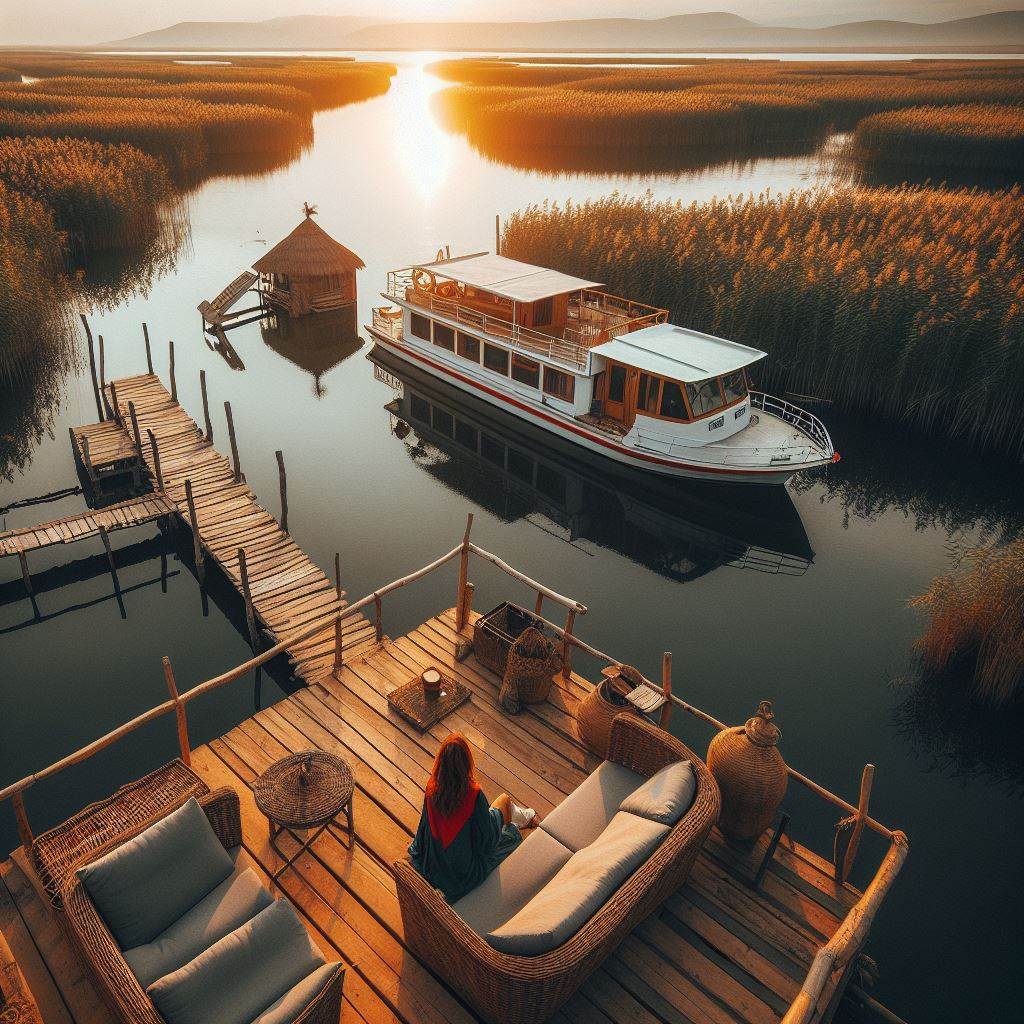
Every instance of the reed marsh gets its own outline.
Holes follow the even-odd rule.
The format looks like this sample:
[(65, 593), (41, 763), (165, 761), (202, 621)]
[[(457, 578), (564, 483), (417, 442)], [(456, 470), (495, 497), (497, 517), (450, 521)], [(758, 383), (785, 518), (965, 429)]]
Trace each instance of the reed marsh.
[(1018, 427), (1019, 384), (1024, 375), (1024, 195), (1019, 188), (993, 192), (906, 187), (872, 189), (850, 187), (775, 195), (737, 196), (696, 204), (612, 196), (580, 204), (531, 206), (513, 215), (504, 226), (502, 253), (604, 283), (609, 291), (669, 309), (672, 322), (765, 349), (771, 355), (763, 370), (754, 368), (757, 386), (827, 399), (838, 407), (1024, 458), (1024, 437)]

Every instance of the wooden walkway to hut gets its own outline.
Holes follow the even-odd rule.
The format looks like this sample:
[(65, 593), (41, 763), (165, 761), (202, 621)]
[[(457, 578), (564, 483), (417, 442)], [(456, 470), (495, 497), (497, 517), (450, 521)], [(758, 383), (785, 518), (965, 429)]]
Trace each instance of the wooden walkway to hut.
[[(117, 380), (107, 387), (106, 398), (121, 422), (117, 428), (143, 460), (152, 479), (162, 481), (163, 494), (194, 533), (197, 566), (202, 573), (206, 558), (214, 561), (244, 597), (248, 589), (253, 615), (275, 641), (324, 621), (323, 631), (287, 649), (295, 675), (309, 684), (330, 673), (334, 660), (334, 615), (346, 605), (344, 596), (256, 498), (239, 473), (236, 454), (233, 465), (216, 448), (155, 375), (145, 374)], [(356, 652), (377, 642), (375, 627), (356, 612), (343, 621), (345, 653)], [(139, 447), (135, 440), (135, 423), (139, 432)]]
[[(193, 767), (211, 788), (228, 785), (241, 795), (244, 849), (265, 881), (281, 861), (269, 846), (267, 823), (256, 807), (250, 788), (254, 778), (280, 756), (317, 747), (340, 755), (351, 765), (356, 783), (354, 845), (341, 823), (324, 833), (281, 879), (280, 888), (300, 913), (316, 943), (348, 964), (342, 1021), (360, 1024), (470, 1024), (478, 1019), (452, 991), (406, 947), (390, 864), (404, 855), (418, 822), (425, 781), (440, 740), (451, 730), (461, 730), (473, 746), (481, 784), (489, 795), (504, 791), (546, 814), (581, 782), (597, 761), (576, 739), (573, 710), (587, 683), (575, 675), (568, 684), (558, 678), (549, 700), (512, 719), (497, 704), (499, 681), (473, 658), (455, 661), (455, 615), (447, 610), (396, 641), (387, 641), (191, 753)], [(796, 995), (818, 948), (832, 935), (860, 895), (852, 886), (835, 882), (831, 863), (784, 836), (759, 889), (751, 884), (768, 842), (765, 836), (752, 850), (732, 844), (714, 830), (689, 881), (628, 937), (553, 1020), (565, 1024), (776, 1024)], [(25, 885), (26, 862), (20, 854), (4, 868), (7, 897), (0, 886), (0, 930), (7, 931), (13, 903), (37, 951), (30, 959), (43, 992), (59, 992), (74, 1024), (95, 1024), (108, 1018), (83, 995), (84, 978), (35, 888)], [(441, 666), (471, 688), (473, 700), (423, 735), (389, 709), (386, 694), (428, 666)], [(283, 851), (292, 853), (294, 840), (288, 835)]]

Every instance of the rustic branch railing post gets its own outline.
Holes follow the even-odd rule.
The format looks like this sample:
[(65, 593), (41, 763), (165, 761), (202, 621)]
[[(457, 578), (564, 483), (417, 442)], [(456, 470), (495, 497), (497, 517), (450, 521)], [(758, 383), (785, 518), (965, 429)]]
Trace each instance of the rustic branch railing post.
[(25, 551), (19, 551), (18, 556), (24, 584), (27, 592), (28, 596), (32, 597), (34, 593), (26, 555)]
[(286, 473), (282, 450), (277, 450), (275, 454), (278, 466), (279, 474), (279, 483), (281, 506), (281, 527), (284, 532), (288, 533), (288, 511), (287, 490)]
[(201, 394), (203, 406), (205, 426), (206, 439), (212, 443), (214, 439), (213, 429), (209, 406), (205, 370), (200, 370), (200, 378)]
[(147, 433), (150, 444), (157, 486), (160, 491), (164, 493), (165, 489), (162, 473), (158, 445), (154, 433), (152, 429), (147, 429)]
[(340, 553), (336, 553), (334, 562), (335, 574), (335, 583), (336, 597), (339, 605), (338, 612), (334, 622), (335, 636), (334, 666), (335, 672), (343, 667), (343, 634), (341, 604), (342, 594), (340, 571)]
[(230, 402), (225, 400), (224, 406), (227, 422), (234, 472), (234, 482), (238, 483), (241, 478), (240, 464), (235, 432)]
[(663, 653), (662, 672), (662, 690), (665, 702), (661, 710), (660, 726), (663, 730), (667, 730), (670, 722), (672, 705), (671, 699), (672, 693), (672, 651), (667, 651)]
[(538, 617), (542, 615), (542, 611), (544, 596), (542, 592), (538, 591), (535, 605), (534, 612)]
[(93, 336), (85, 314), (79, 314), (87, 337), (87, 346), (91, 378), (97, 409), (99, 421), (104, 423), (105, 419), (98, 382), (95, 358)]
[(466, 625), (470, 624), (473, 601), (475, 593), (475, 584), (471, 581), (467, 581), (465, 589), (465, 596), (464, 607), (465, 611), (464, 616)]
[(377, 642), (380, 643), (383, 637), (382, 614), (382, 600), (380, 594), (375, 591), (374, 596), (375, 622), (375, 637)]
[(875, 766), (869, 763), (865, 765), (862, 773), (857, 810), (852, 834), (839, 870), (838, 881), (845, 883), (852, 869), (868, 814), (868, 809), (873, 780)]
[(473, 514), (469, 512), (461, 549), (458, 582), (456, 609), (456, 632), (462, 632), (466, 624), (466, 587), (468, 576), (468, 567), (470, 551), (470, 536), (473, 523)]
[(572, 667), (571, 668), (572, 650), (572, 645), (569, 639), (572, 635), (576, 611), (575, 607), (570, 607), (567, 612), (566, 623), (564, 629), (564, 633), (562, 651), (562, 675), (564, 680), (569, 681), (571, 677)]
[(169, 378), (171, 389), (171, 395), (172, 401), (177, 401), (177, 394), (175, 368), (175, 356), (174, 343), (171, 339), (169, 342)]
[(112, 380), (110, 384), (111, 406), (111, 413), (115, 422), (120, 426), (123, 426), (122, 418), (120, 413), (119, 404), (117, 397), (116, 383)]
[(136, 449), (140, 462), (144, 462), (144, 456), (140, 430), (134, 402), (129, 401), (128, 406), (134, 441)]
[(180, 698), (169, 657), (164, 656), (162, 660), (166, 684), (171, 699), (174, 703), (174, 709), (177, 722), (177, 727), (179, 746), (182, 761), (187, 766), (191, 766), (190, 746), (185, 705)]
[(13, 795), (12, 802), (14, 808), (19, 839), (24, 850), (29, 850), (34, 840), (33, 832), (29, 823), (22, 793), (18, 792)]
[(148, 375), (155, 375), (153, 363), (151, 346), (147, 324), (143, 322), (142, 327), (143, 331), (147, 369)]
[(205, 580), (205, 568), (197, 516), (193, 496), (191, 480), (186, 478), (185, 485), (186, 498), (194, 544), (194, 559), (198, 575), (201, 582)]

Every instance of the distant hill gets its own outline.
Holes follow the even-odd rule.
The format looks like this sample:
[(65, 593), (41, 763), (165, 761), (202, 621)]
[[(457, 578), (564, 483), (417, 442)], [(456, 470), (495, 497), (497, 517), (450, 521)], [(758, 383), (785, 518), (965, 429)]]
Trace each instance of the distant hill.
[(538, 22), (384, 22), (370, 18), (318, 16), (284, 17), (262, 22), (187, 22), (102, 45), (116, 48), (201, 50), (224, 49), (389, 49), (486, 50), (864, 50), (971, 50), (1024, 48), (1024, 11), (1009, 11), (934, 23), (877, 20), (853, 22), (820, 28), (763, 25), (730, 13), (685, 14), (661, 19), (599, 19)]

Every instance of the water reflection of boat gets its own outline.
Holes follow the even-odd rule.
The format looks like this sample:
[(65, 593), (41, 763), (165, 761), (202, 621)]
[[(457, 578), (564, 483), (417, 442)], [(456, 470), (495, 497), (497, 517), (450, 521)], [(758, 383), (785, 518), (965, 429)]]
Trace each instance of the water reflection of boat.
[(264, 321), (261, 332), (263, 340), (272, 350), (313, 376), (315, 393), (318, 397), (326, 393), (321, 381), (322, 376), (360, 349), (363, 343), (358, 333), (355, 308), (353, 306), (334, 312), (296, 319), (281, 315)]
[(695, 579), (723, 565), (801, 576), (814, 558), (807, 536), (792, 500), (784, 489), (759, 489), (753, 494), (725, 485), (715, 488), (616, 466), (470, 397), (377, 347), (369, 355), (379, 375), (400, 393), (390, 406), (392, 430), (419, 465), (439, 481), (506, 521), (525, 520), (585, 549), (587, 543), (611, 549), (667, 577), (682, 581)]

